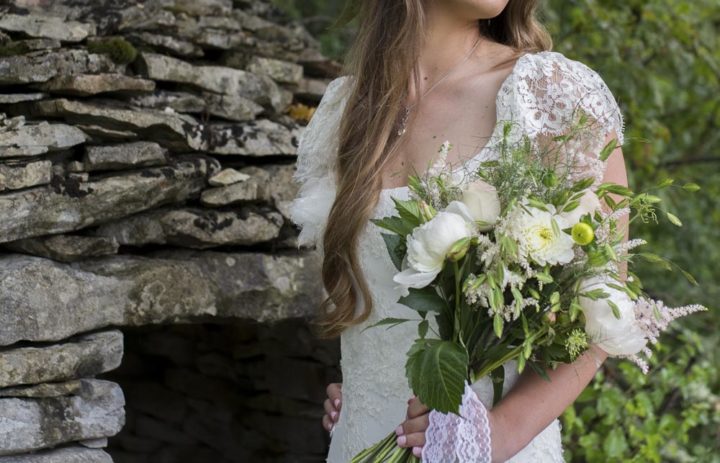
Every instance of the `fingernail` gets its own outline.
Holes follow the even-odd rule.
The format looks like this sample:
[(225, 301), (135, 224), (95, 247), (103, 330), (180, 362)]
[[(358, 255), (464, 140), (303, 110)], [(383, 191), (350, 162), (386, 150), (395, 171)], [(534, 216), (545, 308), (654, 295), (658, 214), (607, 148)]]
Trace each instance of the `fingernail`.
[(333, 403), (334, 403), (334, 404), (336, 408), (339, 407), (340, 403), (340, 399), (338, 399), (336, 398)]
[(398, 446), (405, 446), (407, 440), (406, 436), (402, 435), (398, 437), (396, 441)]
[(332, 411), (330, 415), (332, 420), (335, 421), (337, 416), (337, 412), (333, 411)]
[(400, 436), (404, 434), (404, 431), (402, 425), (399, 425), (396, 429), (395, 431), (396, 435)]
[(422, 454), (422, 448), (420, 447), (413, 447), (413, 449), (412, 451), (414, 456), (420, 458)]

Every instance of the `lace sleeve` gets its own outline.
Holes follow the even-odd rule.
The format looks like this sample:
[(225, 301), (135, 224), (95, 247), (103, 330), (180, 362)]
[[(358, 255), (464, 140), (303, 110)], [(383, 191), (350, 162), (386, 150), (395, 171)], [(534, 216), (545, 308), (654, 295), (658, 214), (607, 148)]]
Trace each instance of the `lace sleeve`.
[(297, 160), (296, 171), (293, 178), (299, 185), (299, 191), (290, 205), (290, 219), (299, 227), (298, 246), (312, 246), (318, 244), (323, 234), (329, 213), (335, 197), (336, 189), (334, 166), (338, 147), (337, 133), (342, 112), (348, 76), (342, 76), (331, 81), (316, 110), (300, 138), (297, 150)]
[(624, 123), (622, 114), (614, 96), (598, 73), (580, 61), (572, 60), (557, 52), (543, 51), (532, 55), (516, 73), (511, 104), (513, 119), (520, 121), (523, 131), (535, 143), (542, 143), (546, 146), (553, 146), (555, 137), (569, 134), (571, 128), (584, 113), (587, 117), (587, 128), (557, 149), (557, 154), (573, 159), (568, 159), (584, 177), (590, 172), (600, 182), (605, 170), (605, 164), (596, 157), (607, 141), (616, 137), (618, 146), (624, 143)]

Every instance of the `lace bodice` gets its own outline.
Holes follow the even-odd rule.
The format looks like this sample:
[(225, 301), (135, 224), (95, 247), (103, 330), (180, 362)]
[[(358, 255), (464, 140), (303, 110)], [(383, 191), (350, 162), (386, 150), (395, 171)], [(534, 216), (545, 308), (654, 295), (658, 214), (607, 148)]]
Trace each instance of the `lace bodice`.
[[(377, 327), (361, 332), (366, 326), (386, 317), (420, 319), (416, 312), (396, 302), (399, 295), (392, 278), (396, 270), (389, 257), (378, 228), (368, 221), (359, 241), (359, 258), (373, 298), (373, 311), (366, 321), (347, 330), (341, 335), (341, 365), (343, 376), (343, 405), (330, 446), (328, 461), (334, 463), (347, 462), (358, 452), (382, 438), (404, 420), (408, 400), (412, 395), (405, 376), (406, 353), (416, 336), (416, 323), (405, 323), (391, 328)], [(623, 119), (613, 95), (598, 74), (581, 62), (572, 60), (557, 52), (545, 51), (522, 55), (503, 83), (496, 99), (496, 120), (514, 120), (518, 135), (524, 133), (534, 140), (546, 135), (558, 135), (564, 133), (579, 106), (600, 125), (599, 141), (612, 132), (622, 144)], [(345, 75), (331, 82), (311, 121), (301, 137), (298, 152), (296, 180), (300, 183), (300, 191), (291, 206), (291, 218), (300, 228), (299, 245), (313, 246), (322, 253), (321, 241), (328, 214), (335, 196), (335, 158), (337, 151), (337, 131), (352, 78)], [(559, 421), (555, 420), (508, 462), (563, 462)], [(374, 219), (394, 214), (392, 198), (407, 199), (410, 191), (405, 187), (383, 189), (373, 214)], [(466, 167), (494, 157), (500, 135), (499, 124), (484, 148), (467, 162)], [(492, 403), (492, 387), (489, 379), (484, 378), (471, 386), (488, 409)], [(504, 396), (518, 378), (515, 361), (505, 364)]]

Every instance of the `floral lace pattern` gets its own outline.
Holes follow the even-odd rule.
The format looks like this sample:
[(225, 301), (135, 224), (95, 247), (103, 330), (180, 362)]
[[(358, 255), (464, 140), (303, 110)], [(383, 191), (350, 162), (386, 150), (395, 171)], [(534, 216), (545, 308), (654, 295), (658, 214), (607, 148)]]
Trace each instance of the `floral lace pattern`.
[(441, 413), (435, 410), (431, 411), (429, 417), (429, 425), (425, 433), (426, 437), (426, 442), (422, 450), (422, 461), (428, 463), (490, 463), (492, 455), (491, 438), (491, 430), (489, 425), (487, 409), (467, 381), (458, 415), (450, 413)]
[[(408, 386), (404, 367), (406, 354), (417, 334), (416, 323), (410, 322), (387, 328), (362, 329), (386, 317), (420, 320), (416, 312), (396, 302), (399, 295), (392, 278), (396, 270), (387, 252), (379, 229), (369, 221), (359, 241), (359, 259), (373, 299), (374, 308), (368, 320), (347, 330), (341, 335), (341, 365), (343, 376), (343, 406), (333, 433), (327, 461), (333, 463), (345, 463), (362, 450), (383, 438), (405, 419), (408, 399), (413, 395)], [(544, 51), (521, 56), (501, 87), (496, 100), (497, 121), (512, 120), (518, 124), (516, 136), (524, 132), (533, 139), (563, 133), (578, 107), (598, 122), (601, 132), (614, 132), (622, 144), (623, 120), (614, 98), (598, 74), (582, 63), (572, 60), (557, 52)], [(298, 195), (291, 205), (291, 219), (301, 227), (300, 245), (314, 245), (321, 251), (320, 241), (335, 194), (334, 160), (337, 152), (337, 131), (350, 78), (341, 77), (332, 81), (300, 141), (296, 179), (301, 185)], [(563, 462), (559, 420), (555, 419), (507, 462), (513, 463), (538, 462)], [(407, 199), (409, 194), (407, 186), (383, 190), (373, 215), (376, 219), (395, 213), (392, 198)], [(482, 378), (471, 386), (480, 402), (490, 409), (493, 389), (489, 378)], [(471, 167), (494, 156), (499, 133), (497, 129), (484, 149), (467, 163)], [(504, 397), (518, 379), (516, 364), (512, 360), (505, 365)], [(431, 327), (428, 337), (438, 328), (430, 316)]]

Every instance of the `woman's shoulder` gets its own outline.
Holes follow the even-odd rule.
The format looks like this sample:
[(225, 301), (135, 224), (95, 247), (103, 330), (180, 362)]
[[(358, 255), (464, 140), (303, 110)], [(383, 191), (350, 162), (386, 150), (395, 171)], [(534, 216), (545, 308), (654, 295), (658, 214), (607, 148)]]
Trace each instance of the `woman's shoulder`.
[(562, 132), (565, 127), (578, 113), (578, 109), (582, 109), (586, 114), (596, 120), (609, 131), (614, 130), (622, 144), (624, 125), (623, 117), (616, 98), (605, 81), (597, 71), (581, 60), (571, 58), (560, 52), (547, 50), (525, 54), (524, 61), (516, 74), (516, 90), (521, 98), (515, 99), (530, 109), (534, 118), (544, 131)]
[(587, 84), (604, 84), (603, 80), (598, 72), (581, 60), (571, 58), (560, 52), (552, 50), (545, 50), (543, 51), (528, 53), (526, 56), (530, 64), (529, 70), (535, 72), (537, 78), (551, 78), (555, 81), (560, 80), (570, 79)]

